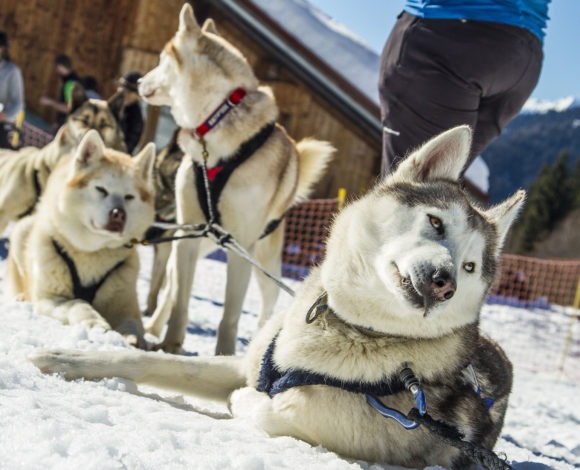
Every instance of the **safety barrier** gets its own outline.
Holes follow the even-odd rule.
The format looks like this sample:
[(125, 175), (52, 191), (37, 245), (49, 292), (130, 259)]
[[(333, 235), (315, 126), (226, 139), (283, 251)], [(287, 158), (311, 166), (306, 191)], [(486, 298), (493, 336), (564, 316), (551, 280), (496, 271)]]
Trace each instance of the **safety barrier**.
[(37, 127), (33, 125), (26, 121), (23, 121), (22, 126), (20, 132), (20, 147), (32, 146), (36, 147), (41, 148), (50, 142), (54, 137), (52, 134)]

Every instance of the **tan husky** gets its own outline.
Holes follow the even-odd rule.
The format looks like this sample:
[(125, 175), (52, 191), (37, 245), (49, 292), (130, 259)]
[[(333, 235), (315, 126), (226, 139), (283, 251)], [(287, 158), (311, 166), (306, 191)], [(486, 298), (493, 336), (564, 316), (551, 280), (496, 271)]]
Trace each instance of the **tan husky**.
[(97, 130), (90, 130), (81, 141), (75, 153), (60, 160), (50, 176), (36, 213), (19, 221), (11, 234), (7, 278), (9, 296), (33, 302), (36, 313), (53, 317), (70, 324), (79, 323), (91, 327), (113, 328), (125, 335), (132, 344), (143, 345), (143, 329), (137, 297), (136, 286), (139, 264), (136, 249), (125, 246), (130, 240), (141, 237), (153, 221), (152, 170), (155, 155), (154, 144), (149, 144), (135, 159), (124, 153), (105, 148)]
[(464, 125), (437, 136), (402, 162), (397, 169), (366, 196), (342, 209), (332, 225), (324, 261), (310, 275), (284, 315), (276, 315), (256, 334), (244, 357), (180, 357), (135, 351), (111, 352), (39, 351), (30, 358), (44, 372), (62, 372), (68, 379), (117, 377), (215, 400), (228, 400), (233, 416), (246, 418), (273, 436), (289, 435), (351, 458), (413, 468), (432, 466), (467, 468), (476, 453), (463, 453), (434, 435), (421, 420), (430, 416), (462, 431), (466, 442), (491, 449), (500, 435), (512, 382), (512, 367), (499, 347), (479, 334), (479, 312), (495, 276), (502, 242), (524, 198), (523, 190), (487, 211), (473, 205), (458, 181), (470, 150), (470, 130)]
[(67, 120), (50, 143), (41, 149), (33, 147), (26, 147), (17, 151), (0, 151), (0, 234), (4, 231), (9, 222), (32, 213), (51, 171), (62, 156), (71, 152), (78, 144), (83, 135), (90, 129), (95, 129), (99, 132), (107, 147), (122, 151), (126, 150), (123, 134), (119, 126), (118, 121), (123, 101), (123, 93), (116, 93), (108, 101), (88, 99), (81, 85), (75, 84), (68, 104), (69, 114)]
[[(307, 197), (312, 186), (320, 177), (334, 150), (328, 143), (307, 139), (296, 144), (276, 122), (279, 113), (271, 89), (260, 86), (251, 68), (239, 51), (217, 34), (211, 19), (202, 28), (197, 24), (190, 4), (185, 4), (181, 10), (179, 29), (161, 54), (159, 65), (140, 80), (139, 92), (146, 101), (154, 105), (167, 105), (181, 130), (177, 141), (185, 154), (176, 176), (176, 215), (178, 224), (201, 224), (212, 218), (221, 225), (270, 272), (280, 274), (285, 212), (297, 201)], [(168, 318), (168, 330), (161, 345), (166, 351), (177, 352), (181, 350), (188, 319), (188, 305), (194, 276), (195, 262), (200, 252), (200, 241), (190, 239), (174, 242), (168, 264), (166, 285), (148, 331), (159, 337)], [(229, 252), (224, 314), (218, 329), (216, 354), (235, 354), (238, 322), (251, 271), (250, 265), (236, 254)], [(259, 320), (259, 326), (269, 317), (277, 298), (278, 287), (263, 275), (258, 274), (263, 300)], [(207, 151), (207, 175), (202, 174), (203, 153)], [(207, 198), (204, 180), (209, 180), (211, 198)]]

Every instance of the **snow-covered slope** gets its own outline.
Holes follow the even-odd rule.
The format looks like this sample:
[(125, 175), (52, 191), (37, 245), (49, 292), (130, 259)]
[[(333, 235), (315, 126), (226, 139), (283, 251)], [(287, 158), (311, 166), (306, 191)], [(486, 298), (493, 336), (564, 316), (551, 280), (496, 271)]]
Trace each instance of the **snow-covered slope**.
[[(135, 385), (124, 380), (112, 378), (96, 382), (77, 381), (68, 383), (57, 376), (44, 376), (26, 360), (27, 355), (39, 348), (73, 348), (89, 350), (118, 350), (128, 347), (117, 333), (62, 325), (54, 320), (34, 315), (30, 304), (2, 302), (0, 306), (0, 408), (0, 469), (87, 470), (232, 469), (255, 470), (306, 469), (387, 469), (391, 467), (364, 462), (349, 461), (320, 447), (316, 448), (290, 437), (271, 438), (248, 422), (228, 419), (227, 409), (221, 405)], [(580, 412), (576, 405), (579, 389), (578, 382), (554, 381), (554, 375), (531, 374), (520, 369), (516, 361), (516, 379), (503, 433), (496, 450), (506, 454), (510, 463), (518, 470), (563, 469), (580, 468)], [(189, 354), (212, 354), (215, 344), (215, 330), (220, 319), (226, 266), (218, 261), (203, 260), (198, 268), (190, 310), (190, 321), (185, 346)], [(539, 320), (546, 328), (546, 334), (552, 331), (550, 318), (544, 310), (530, 316), (526, 310), (486, 305), (483, 317), (483, 328), (498, 337), (509, 353), (519, 347), (516, 359), (541, 354), (537, 347), (560, 348), (543, 342), (536, 332)], [(252, 282), (240, 326), (239, 354), (244, 350), (256, 327), (259, 300), (256, 285)], [(151, 248), (142, 248), (140, 253), (144, 261), (139, 283), (140, 299), (144, 301), (147, 294)], [(290, 302), (290, 297), (282, 292), (278, 305), (278, 311)], [(580, 368), (580, 359), (576, 356), (566, 367)], [(513, 339), (529, 335), (530, 341), (518, 343)], [(0, 262), (0, 276), (4, 271), (6, 262)]]

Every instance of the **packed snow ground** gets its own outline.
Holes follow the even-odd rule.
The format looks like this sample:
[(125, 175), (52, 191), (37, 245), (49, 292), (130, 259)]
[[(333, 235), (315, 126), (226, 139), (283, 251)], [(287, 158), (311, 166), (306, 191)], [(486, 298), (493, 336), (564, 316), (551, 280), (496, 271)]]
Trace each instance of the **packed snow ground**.
[[(54, 320), (34, 315), (30, 303), (0, 302), (0, 469), (83, 469), (87, 470), (142, 469), (234, 469), (251, 470), (274, 469), (364, 469), (375, 470), (392, 468), (371, 463), (347, 460), (320, 447), (314, 447), (290, 437), (271, 438), (248, 422), (229, 419), (226, 406), (136, 385), (121, 379), (67, 382), (58, 376), (44, 376), (25, 358), (38, 348), (72, 348), (88, 350), (118, 350), (129, 348), (117, 333), (75, 326), (64, 326)], [(545, 339), (569, 325), (570, 310), (530, 312), (509, 307), (485, 306), (482, 324), (515, 357), (516, 377), (504, 428), (496, 449), (518, 470), (561, 469), (580, 468), (580, 412), (577, 405), (580, 383), (571, 379), (580, 368), (580, 357), (568, 358), (563, 379), (557, 381), (555, 372), (544, 374), (526, 372), (527, 360), (534, 357), (559, 358), (561, 344), (548, 343)], [(216, 261), (202, 260), (198, 268), (190, 308), (190, 321), (185, 346), (187, 354), (212, 354), (215, 344), (215, 331), (220, 318), (226, 265)], [(251, 283), (240, 325), (239, 353), (243, 352), (256, 327), (259, 298), (256, 283)], [(141, 300), (145, 301), (150, 273), (151, 248), (141, 248), (143, 266), (138, 288)], [(292, 299), (282, 292), (277, 307), (279, 313)], [(0, 267), (2, 279), (6, 263), (2, 260)], [(300, 283), (289, 281), (298, 289)]]

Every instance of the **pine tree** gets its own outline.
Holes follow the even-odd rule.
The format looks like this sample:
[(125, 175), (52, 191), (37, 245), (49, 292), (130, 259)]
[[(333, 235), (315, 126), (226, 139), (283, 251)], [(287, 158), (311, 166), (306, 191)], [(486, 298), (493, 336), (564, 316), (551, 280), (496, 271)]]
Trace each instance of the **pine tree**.
[(563, 218), (571, 209), (575, 201), (575, 195), (573, 191), (573, 185), (572, 176), (568, 166), (568, 152), (562, 151), (552, 167), (544, 164), (537, 179), (529, 188), (526, 206), (517, 225), (517, 230), (519, 234), (519, 240), (518, 253), (528, 253), (533, 251), (535, 242), (553, 229), (557, 222)]

